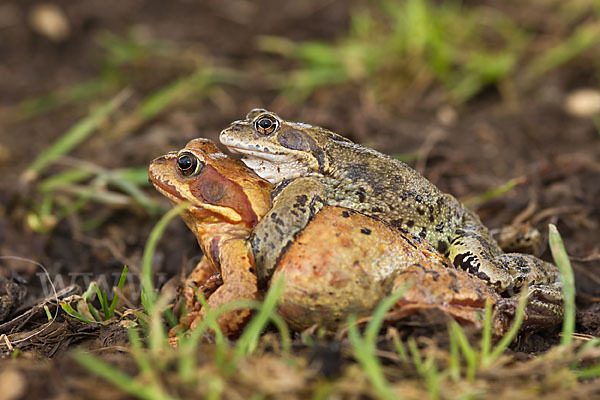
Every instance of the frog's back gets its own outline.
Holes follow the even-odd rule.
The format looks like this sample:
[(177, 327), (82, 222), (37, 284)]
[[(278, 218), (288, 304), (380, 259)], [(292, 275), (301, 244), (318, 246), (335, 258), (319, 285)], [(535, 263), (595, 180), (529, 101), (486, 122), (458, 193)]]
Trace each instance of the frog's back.
[(445, 253), (455, 229), (462, 224), (465, 217), (465, 209), (452, 197), (442, 192), (418, 172), (399, 160), (349, 141), (329, 141), (330, 145), (325, 146), (325, 153), (329, 160), (329, 168), (324, 175), (333, 178), (327, 185), (334, 188), (329, 201), (379, 218), (396, 227), (420, 236), (435, 246), (440, 252)]

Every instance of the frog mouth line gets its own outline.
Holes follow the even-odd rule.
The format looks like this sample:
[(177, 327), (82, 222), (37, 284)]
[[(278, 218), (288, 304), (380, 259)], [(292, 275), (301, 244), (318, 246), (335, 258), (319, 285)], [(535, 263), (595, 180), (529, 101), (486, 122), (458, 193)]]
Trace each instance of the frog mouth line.
[(169, 200), (176, 203), (180, 203), (185, 201), (187, 200), (182, 197), (183, 196), (177, 195), (167, 190), (166, 188), (162, 187), (161, 183), (151, 178), (150, 179), (150, 180), (153, 185), (157, 191), (158, 191)]
[(289, 154), (275, 153), (267, 152), (256, 149), (249, 149), (241, 147), (227, 145), (227, 147), (231, 153), (236, 154), (241, 154), (248, 157), (256, 158), (277, 164), (283, 163), (289, 161)]

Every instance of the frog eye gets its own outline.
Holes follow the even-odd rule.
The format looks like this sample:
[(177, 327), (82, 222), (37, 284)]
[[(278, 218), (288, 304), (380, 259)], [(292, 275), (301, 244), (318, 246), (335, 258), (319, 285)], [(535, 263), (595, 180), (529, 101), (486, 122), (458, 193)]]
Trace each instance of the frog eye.
[(262, 135), (268, 135), (276, 131), (279, 127), (279, 122), (276, 118), (268, 114), (258, 117), (255, 122), (255, 128), (258, 133)]
[(202, 170), (204, 165), (195, 155), (189, 152), (181, 152), (177, 157), (177, 168), (180, 173), (184, 176), (189, 177), (199, 174)]

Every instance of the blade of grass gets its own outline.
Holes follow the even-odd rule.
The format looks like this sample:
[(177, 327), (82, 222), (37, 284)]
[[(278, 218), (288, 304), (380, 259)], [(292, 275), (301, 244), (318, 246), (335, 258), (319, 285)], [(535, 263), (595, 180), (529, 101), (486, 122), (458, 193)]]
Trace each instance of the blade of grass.
[(600, 25), (596, 22), (582, 25), (567, 39), (550, 49), (545, 51), (530, 62), (524, 74), (526, 82), (537, 79), (546, 73), (557, 68), (576, 57), (588, 48), (597, 43), (600, 38)]
[(454, 321), (450, 321), (450, 335), (451, 343), (455, 342), (461, 350), (464, 356), (467, 363), (467, 369), (466, 378), (469, 382), (473, 382), (476, 373), (478, 356), (476, 351), (471, 347), (467, 338), (459, 324)]
[(99, 97), (115, 89), (117, 83), (103, 77), (97, 77), (85, 81), (79, 82), (70, 86), (58, 89), (51, 93), (39, 96), (25, 100), (17, 105), (17, 111), (19, 120), (23, 120), (39, 116), (50, 112), (65, 106), (83, 103)]
[(482, 194), (463, 201), (463, 204), (468, 208), (474, 208), (487, 201), (497, 197), (501, 196), (510, 191), (517, 186), (525, 182), (527, 178), (523, 176), (511, 179), (505, 183), (498, 187), (487, 191)]
[(361, 338), (358, 330), (356, 316), (350, 316), (348, 319), (348, 337), (353, 348), (355, 358), (358, 360), (365, 374), (373, 386), (379, 398), (387, 400), (400, 399), (391, 389), (383, 373), (382, 367), (372, 348), (365, 343), (366, 341)]
[(575, 289), (573, 272), (569, 258), (560, 235), (555, 225), (549, 223), (549, 242), (552, 255), (561, 275), (564, 301), (564, 314), (562, 332), (561, 344), (565, 346), (570, 344), (573, 340), (573, 335), (575, 328)]
[(109, 309), (107, 297), (105, 292), (100, 290), (100, 289), (96, 283), (94, 283), (94, 288), (96, 292), (97, 296), (102, 308), (103, 314), (104, 312), (105, 319), (108, 319), (107, 314), (108, 316), (108, 309)]
[(55, 160), (60, 157), (70, 152), (92, 134), (101, 122), (114, 111), (117, 109), (129, 98), (131, 91), (127, 90), (123, 90), (110, 100), (77, 123), (37, 157), (24, 172), (21, 177), (22, 181), (28, 182), (36, 178), (42, 170)]
[(485, 306), (485, 310), (484, 325), (482, 333), (481, 344), (481, 359), (482, 361), (489, 356), (492, 344), (492, 322), (493, 317), (492, 312), (492, 305), (490, 300), (486, 298)]
[(451, 329), (448, 330), (450, 342), (450, 353), (448, 370), (451, 378), (455, 381), (459, 381), (461, 371), (460, 364), (460, 360), (459, 345), (457, 335), (453, 333)]
[(113, 366), (104, 362), (93, 356), (82, 351), (77, 351), (72, 354), (73, 358), (85, 368), (95, 374), (103, 378), (125, 392), (135, 397), (153, 400), (170, 400), (174, 398), (165, 393), (157, 381), (146, 382), (137, 380), (127, 375)]
[[(236, 344), (235, 353), (236, 357), (242, 357), (250, 354), (256, 349), (260, 335), (268, 322), (274, 314), (280, 298), (283, 293), (285, 282), (281, 276), (272, 283), (262, 305), (257, 313), (246, 327), (242, 335)], [(289, 340), (289, 333), (287, 335)]]
[(121, 119), (118, 125), (112, 131), (110, 137), (112, 141), (120, 140), (132, 132), (147, 121), (156, 117), (175, 105), (184, 103), (194, 98), (207, 95), (209, 91), (215, 84), (236, 82), (238, 74), (234, 71), (223, 68), (216, 69), (204, 67), (197, 70), (189, 75), (178, 79), (166, 85), (155, 92), (147, 96), (142, 101), (133, 111)]
[(488, 357), (482, 359), (482, 367), (486, 368), (497, 360), (515, 338), (522, 324), (525, 314), (528, 298), (527, 285), (524, 285), (521, 291), (512, 326), (506, 334), (502, 338), (491, 352)]
[(397, 302), (412, 283), (410, 280), (401, 288), (383, 300), (374, 311), (365, 331), (364, 338), (361, 338), (356, 322), (356, 316), (351, 316), (348, 320), (348, 334), (353, 350), (355, 357), (361, 365), (364, 371), (377, 393), (379, 397), (386, 399), (398, 399), (397, 395), (392, 391), (385, 378), (379, 360), (375, 354), (377, 335), (379, 333), (387, 312)]
[(59, 303), (62, 309), (69, 315), (82, 321), (83, 322), (93, 324), (98, 322), (94, 321), (93, 321), (87, 318), (77, 311), (72, 308), (69, 303), (63, 302), (62, 301)]
[(365, 331), (364, 338), (366, 344), (374, 349), (376, 345), (377, 336), (381, 328), (386, 314), (402, 297), (408, 288), (412, 285), (412, 281), (409, 280), (404, 286), (384, 299), (377, 307), (373, 313)]
[(37, 186), (40, 191), (48, 191), (56, 189), (56, 188), (72, 184), (75, 184), (85, 180), (93, 176), (93, 173), (90, 171), (78, 168), (73, 168), (60, 173), (54, 175), (44, 180)]
[(128, 273), (128, 267), (129, 266), (125, 265), (122, 272), (119, 280), (117, 285), (118, 291), (115, 291), (110, 307), (108, 309), (108, 315), (104, 318), (108, 319), (111, 318), (118, 303), (119, 297), (117, 293), (123, 289)]
[(183, 203), (166, 212), (153, 228), (146, 243), (143, 254), (142, 263), (142, 285), (143, 291), (142, 300), (145, 310), (149, 314), (156, 300), (156, 295), (153, 282), (153, 274), (152, 263), (156, 247), (161, 237), (169, 222), (174, 218), (182, 211), (186, 209), (189, 205), (188, 203)]

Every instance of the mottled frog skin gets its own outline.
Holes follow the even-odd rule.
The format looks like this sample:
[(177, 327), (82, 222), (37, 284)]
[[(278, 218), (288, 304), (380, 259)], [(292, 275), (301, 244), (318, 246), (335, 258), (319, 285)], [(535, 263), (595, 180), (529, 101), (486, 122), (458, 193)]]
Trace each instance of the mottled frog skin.
[[(278, 312), (294, 330), (300, 330), (317, 325), (333, 331), (345, 323), (350, 314), (366, 317), (384, 297), (412, 282), (400, 301), (394, 306), (390, 319), (395, 320), (423, 310), (436, 309), (464, 323), (481, 328), (481, 313), (487, 301), (497, 310), (493, 323), (494, 334), (502, 335), (510, 319), (507, 310), (514, 308), (514, 302), (502, 298), (483, 281), (463, 271), (451, 268), (448, 261), (423, 239), (400, 231), (376, 219), (342, 207), (324, 206), (281, 254), (272, 279), (283, 277), (285, 290), (280, 298)], [(181, 316), (178, 330), (192, 330), (204, 316), (205, 311), (197, 299), (199, 290), (206, 296), (210, 307), (217, 307), (234, 300), (259, 298), (262, 293), (257, 287), (255, 264), (249, 239), (251, 230), (270, 208), (270, 197), (273, 185), (261, 179), (239, 161), (224, 155), (208, 140), (194, 139), (183, 149), (158, 158), (151, 163), (148, 172), (153, 185), (175, 205), (186, 202), (189, 206), (181, 215), (196, 236), (205, 256), (186, 281), (182, 292), (188, 312)], [(226, 314), (218, 320), (223, 333), (231, 337), (239, 334), (250, 314), (250, 310), (244, 309)], [(176, 344), (177, 329), (170, 332), (171, 344)]]
[(260, 176), (279, 186), (275, 190), (273, 207), (253, 232), (254, 254), (265, 269), (257, 273), (265, 278), (272, 274), (282, 249), (289, 245), (317, 211), (325, 205), (342, 206), (382, 220), (404, 232), (409, 232), (426, 240), (451, 259), (455, 265), (487, 282), (501, 295), (510, 296), (527, 283), (530, 294), (530, 308), (540, 314), (540, 320), (554, 323), (562, 317), (562, 297), (560, 278), (556, 267), (531, 255), (503, 252), (478, 217), (450, 195), (442, 192), (424, 177), (404, 163), (371, 149), (359, 145), (327, 129), (302, 123), (286, 121), (274, 113), (263, 109), (254, 109), (242, 120), (234, 122), (220, 133), (220, 140), (232, 153), (244, 154), (242, 160)]

